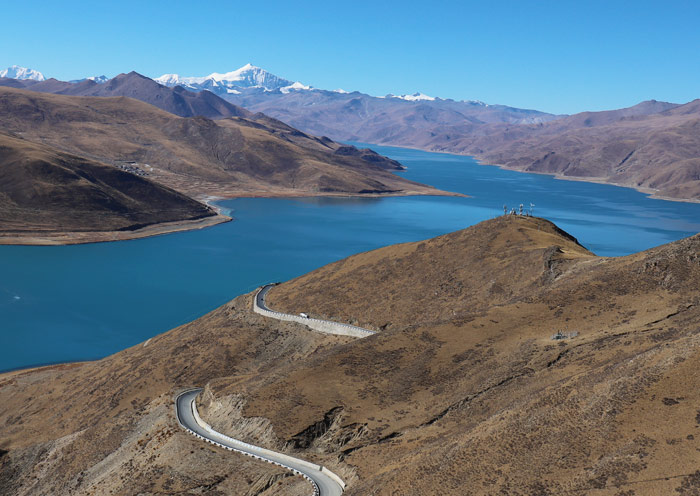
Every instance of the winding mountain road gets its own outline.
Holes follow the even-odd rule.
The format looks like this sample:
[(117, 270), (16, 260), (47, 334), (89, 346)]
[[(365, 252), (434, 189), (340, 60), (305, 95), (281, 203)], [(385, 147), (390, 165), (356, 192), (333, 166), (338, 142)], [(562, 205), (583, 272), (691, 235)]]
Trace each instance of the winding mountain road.
[[(343, 480), (325, 467), (234, 439), (216, 431), (198, 416), (195, 400), (202, 388), (193, 388), (180, 393), (175, 400), (176, 416), (179, 423), (184, 429), (201, 439), (221, 447), (281, 466), (307, 479), (314, 488), (313, 496), (341, 496), (345, 486)], [(314, 330), (329, 334), (346, 335), (361, 338), (372, 336), (374, 331), (351, 325), (277, 312), (268, 308), (265, 303), (265, 295), (274, 284), (267, 284), (259, 289), (255, 296), (253, 308), (255, 312), (277, 320), (298, 322)]]
[(197, 437), (220, 447), (247, 455), (283, 467), (307, 479), (314, 487), (314, 496), (339, 496), (343, 493), (344, 485), (339, 477), (322, 466), (256, 446), (228, 437), (214, 430), (199, 417), (195, 402), (196, 398), (203, 389), (197, 388), (184, 391), (177, 396), (175, 403), (177, 420), (182, 427)]
[(266, 306), (265, 298), (268, 291), (276, 284), (267, 284), (260, 288), (255, 296), (253, 308), (254, 312), (268, 317), (283, 321), (292, 321), (304, 325), (313, 330), (328, 334), (352, 336), (352, 337), (363, 338), (376, 334), (376, 332), (360, 327), (347, 324), (307, 317), (306, 313), (297, 315), (279, 312), (272, 310)]

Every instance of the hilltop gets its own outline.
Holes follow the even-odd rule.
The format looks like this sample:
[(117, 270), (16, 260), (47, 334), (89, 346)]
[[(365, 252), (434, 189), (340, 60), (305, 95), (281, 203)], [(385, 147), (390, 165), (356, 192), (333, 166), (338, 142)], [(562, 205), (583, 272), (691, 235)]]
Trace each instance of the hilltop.
[(3, 427), (0, 490), (21, 494), (51, 489), (81, 492), (169, 492), (206, 490), (214, 494), (305, 494), (305, 483), (240, 457), (207, 447), (177, 428), (172, 412), (172, 396), (180, 387), (207, 385), (200, 407), (203, 417), (220, 430), (243, 439), (324, 463), (350, 482), (346, 494), (574, 494), (627, 495), (688, 493), (699, 490), (697, 420), (700, 304), (700, 235), (625, 257), (599, 258), (551, 223), (541, 219), (508, 215), (430, 240), (396, 245), (356, 255), (272, 288), (267, 302), (272, 308), (361, 324), (381, 332), (363, 340), (318, 334), (294, 324), (267, 319), (251, 312), (252, 294), (242, 296), (198, 320), (100, 361), (10, 374), (0, 377), (0, 423)]

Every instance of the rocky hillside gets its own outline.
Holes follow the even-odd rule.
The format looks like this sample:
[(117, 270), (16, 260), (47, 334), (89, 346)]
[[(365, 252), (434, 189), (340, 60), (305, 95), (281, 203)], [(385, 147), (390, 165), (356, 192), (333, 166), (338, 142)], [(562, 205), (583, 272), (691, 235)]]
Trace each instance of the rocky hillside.
[[(59, 489), (84, 494), (111, 490), (119, 493), (209, 491), (213, 494), (275, 494), (278, 471), (224, 451), (213, 450), (178, 430), (172, 411), (172, 398), (179, 387), (207, 385), (201, 404), (202, 414), (217, 428), (238, 437), (324, 463), (350, 482), (346, 494), (466, 494), (581, 494), (612, 495), (691, 494), (700, 490), (698, 427), (700, 336), (700, 236), (621, 258), (597, 258), (565, 233), (543, 219), (507, 216), (427, 241), (393, 246), (357, 255), (273, 288), (267, 301), (273, 308), (360, 323), (382, 332), (364, 340), (327, 336), (252, 314), (250, 295), (242, 296), (199, 320), (100, 361), (11, 374), (2, 377), (0, 491), (21, 494)], [(304, 492), (304, 482), (282, 479), (289, 491)]]

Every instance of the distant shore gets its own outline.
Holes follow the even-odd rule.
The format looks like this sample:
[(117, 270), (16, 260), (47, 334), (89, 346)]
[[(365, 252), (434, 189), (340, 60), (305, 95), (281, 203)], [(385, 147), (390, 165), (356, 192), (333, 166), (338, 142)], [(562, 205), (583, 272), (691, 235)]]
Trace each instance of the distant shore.
[(651, 188), (626, 184), (622, 183), (613, 182), (604, 177), (569, 176), (558, 173), (535, 171), (527, 171), (499, 164), (484, 163), (478, 156), (468, 155), (473, 157), (480, 165), (493, 166), (506, 170), (528, 174), (536, 174), (550, 176), (558, 180), (582, 182), (607, 185), (631, 189), (635, 190), (646, 195), (650, 198), (660, 200), (687, 203), (700, 203), (700, 199), (671, 197), (658, 194), (658, 190)]
[(480, 165), (496, 167), (506, 170), (528, 174), (536, 174), (550, 176), (556, 179), (562, 180), (603, 184), (632, 189), (644, 194), (653, 199), (686, 203), (700, 203), (700, 199), (688, 198), (683, 198), (659, 195), (658, 190), (651, 188), (621, 183), (613, 182), (604, 177), (567, 176), (559, 173), (535, 171), (528, 171), (500, 164), (490, 162), (476, 154), (465, 152), (438, 150), (423, 147), (386, 143), (366, 143), (370, 146), (380, 146), (409, 149), (433, 153), (461, 156), (467, 156), (472, 158)]

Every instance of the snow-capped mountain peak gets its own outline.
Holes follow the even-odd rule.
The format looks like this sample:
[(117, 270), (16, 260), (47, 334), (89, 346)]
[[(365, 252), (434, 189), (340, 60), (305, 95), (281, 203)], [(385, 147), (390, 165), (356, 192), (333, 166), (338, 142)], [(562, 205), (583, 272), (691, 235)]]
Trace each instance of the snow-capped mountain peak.
[(257, 76), (271, 74), (266, 71), (249, 63), (247, 63), (239, 69), (225, 73), (213, 73), (206, 77), (208, 79), (212, 79), (218, 81), (241, 81), (253, 75), (253, 77)]
[(286, 94), (290, 92), (290, 91), (307, 90), (312, 90), (313, 88), (309, 86), (303, 84), (299, 82), (294, 82), (293, 84), (280, 88), (279, 89), (281, 93)]
[(72, 80), (68, 81), (71, 83), (79, 83), (88, 80), (90, 80), (96, 83), (101, 84), (105, 83), (110, 79), (104, 75), (100, 75), (102, 76), (93, 76), (85, 78)]
[(14, 65), (4, 70), (0, 71), (0, 77), (27, 80), (44, 81), (45, 79), (44, 75), (41, 72), (31, 69), (15, 65)]
[(87, 80), (91, 80), (97, 83), (101, 84), (106, 82), (110, 79), (104, 75), (100, 75), (102, 76), (92, 76), (87, 78)]
[(157, 78), (153, 80), (163, 85), (168, 86), (173, 85), (173, 86), (177, 85), (182, 78), (177, 74), (165, 74)]
[(409, 101), (434, 101), (436, 98), (424, 94), (419, 92), (417, 92), (411, 95), (400, 95), (398, 96), (392, 95), (392, 97)]
[(182, 77), (176, 74), (166, 74), (154, 80), (159, 83), (170, 87), (178, 85), (194, 91), (208, 90), (218, 94), (238, 94), (243, 91), (278, 91), (285, 93), (296, 90), (311, 90), (311, 87), (279, 77), (261, 68), (248, 63), (236, 70), (224, 73), (213, 72), (207, 76), (193, 77)]

